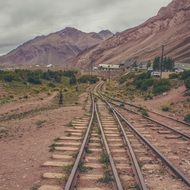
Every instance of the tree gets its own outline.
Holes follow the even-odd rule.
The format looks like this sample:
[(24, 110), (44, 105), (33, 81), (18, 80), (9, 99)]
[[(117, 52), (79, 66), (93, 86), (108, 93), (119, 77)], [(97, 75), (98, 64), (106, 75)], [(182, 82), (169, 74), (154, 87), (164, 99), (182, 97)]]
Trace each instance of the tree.
[(175, 63), (174, 65), (174, 60), (173, 59), (169, 57), (165, 57), (163, 62), (163, 66), (162, 64), (163, 71), (171, 71), (174, 69)]
[(152, 64), (150, 60), (147, 62), (147, 69), (152, 66), (150, 65)]
[(160, 66), (161, 58), (160, 57), (156, 57), (153, 62), (153, 70), (158, 71), (160, 70)]
[[(174, 60), (170, 57), (164, 57), (163, 61), (162, 66), (162, 71), (172, 71), (174, 68), (175, 64)], [(153, 62), (153, 69), (157, 71), (159, 71), (161, 68), (160, 69), (161, 63), (161, 57), (156, 57)]]

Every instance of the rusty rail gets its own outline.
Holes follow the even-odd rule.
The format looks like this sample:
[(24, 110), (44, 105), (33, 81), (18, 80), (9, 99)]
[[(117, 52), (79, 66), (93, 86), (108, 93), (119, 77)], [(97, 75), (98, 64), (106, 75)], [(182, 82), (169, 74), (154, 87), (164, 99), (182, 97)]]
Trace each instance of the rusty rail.
[(113, 158), (111, 154), (111, 152), (109, 148), (105, 134), (102, 126), (100, 118), (98, 112), (96, 104), (95, 105), (95, 111), (99, 127), (100, 127), (102, 137), (103, 143), (105, 147), (107, 153), (109, 157), (111, 168), (113, 173), (117, 188), (117, 190), (123, 190), (123, 188), (118, 174)]
[[(177, 122), (185, 125), (189, 127), (190, 125), (190, 124), (186, 122), (172, 117), (164, 115), (160, 113), (150, 110), (148, 110), (148, 112), (158, 115), (162, 117), (164, 117)], [(103, 95), (112, 100), (118, 102), (122, 103), (126, 105), (128, 105), (132, 107), (138, 108), (139, 110), (140, 106), (135, 105), (131, 103), (126, 102), (112, 97), (107, 96), (104, 92)]]
[(94, 119), (95, 111), (95, 106), (94, 99), (92, 96), (92, 103), (91, 107), (92, 113), (91, 118), (86, 131), (85, 136), (84, 138), (78, 154), (73, 167), (69, 177), (67, 181), (64, 189), (67, 190), (68, 190), (74, 189), (75, 183), (76, 185), (76, 180), (78, 172), (78, 170), (79, 166), (83, 159), (85, 154), (85, 149), (87, 145), (89, 140), (90, 134), (92, 128), (92, 124)]
[[(175, 129), (164, 124), (150, 117), (146, 116), (143, 115), (133, 110), (129, 109), (125, 107), (120, 107), (123, 109), (129, 111), (138, 115), (140, 115), (145, 118), (157, 124), (159, 124), (159, 125), (164, 127), (184, 137), (188, 139), (190, 139), (190, 135), (184, 133), (179, 131), (180, 130)], [(130, 105), (129, 104), (113, 98), (111, 98), (103, 94), (103, 96), (104, 96), (114, 101), (126, 104), (126, 105)], [(135, 105), (133, 105), (133, 107), (137, 108), (141, 108)], [(116, 106), (120, 106), (112, 102), (111, 104), (115, 105)], [(182, 121), (176, 120), (177, 121), (184, 124)], [(149, 112), (151, 112), (150, 110)]]
[(131, 160), (133, 164), (135, 172), (135, 176), (136, 175), (139, 186), (140, 189), (143, 190), (147, 190), (147, 189), (144, 178), (141, 171), (140, 167), (135, 154), (132, 147), (130, 142), (127, 136), (123, 126), (120, 120), (117, 115), (117, 114), (111, 105), (106, 101), (105, 101), (109, 107), (112, 111), (119, 125), (123, 135), (125, 143), (127, 146), (129, 150), (129, 155), (130, 153)]
[(119, 117), (134, 131), (147, 146), (148, 144), (148, 147), (152, 149), (155, 154), (172, 170), (175, 174), (189, 186), (190, 186), (190, 179), (182, 172), (171, 162), (153, 145), (144, 137), (140, 134), (130, 122), (120, 113), (114, 108), (113, 108)]

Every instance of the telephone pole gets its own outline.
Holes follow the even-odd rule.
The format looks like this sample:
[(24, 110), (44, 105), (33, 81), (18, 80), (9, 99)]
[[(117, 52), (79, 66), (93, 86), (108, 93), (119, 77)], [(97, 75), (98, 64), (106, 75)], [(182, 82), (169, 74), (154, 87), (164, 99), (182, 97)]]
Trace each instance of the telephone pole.
[(160, 69), (161, 73), (160, 71), (160, 78), (162, 78), (162, 68), (163, 70), (162, 66), (163, 67), (164, 53), (164, 47), (166, 46), (162, 45), (162, 51), (161, 56)]

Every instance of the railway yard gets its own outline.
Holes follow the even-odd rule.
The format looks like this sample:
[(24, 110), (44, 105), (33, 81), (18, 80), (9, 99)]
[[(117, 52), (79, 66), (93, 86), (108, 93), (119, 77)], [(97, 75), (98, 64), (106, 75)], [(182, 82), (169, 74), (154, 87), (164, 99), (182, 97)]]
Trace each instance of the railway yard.
[[(51, 121), (51, 127), (47, 124), (46, 128), (38, 130), (39, 135), (35, 135), (37, 131), (28, 133), (26, 146), (25, 151), (30, 149), (28, 156), (31, 161), (31, 151), (35, 148), (34, 155), (38, 153), (37, 164), (33, 163), (32, 166), (27, 166), (28, 170), (24, 178), (18, 179), (18, 183), (26, 180), (27, 184), (23, 184), (17, 185), (14, 189), (14, 184), (1, 186), (0, 189), (5, 190), (19, 189), (26, 190), (30, 183), (31, 190), (69, 190), (73, 189), (80, 190), (124, 190), (128, 189), (133, 190), (188, 190), (190, 187), (190, 134), (189, 128), (190, 124), (175, 118), (150, 110), (142, 110), (142, 108), (134, 104), (112, 97), (104, 91), (105, 87), (105, 82), (101, 81), (98, 84), (89, 86), (84, 94), (81, 94), (79, 106), (58, 108), (54, 106), (54, 109), (44, 107), (40, 108), (38, 102), (33, 101), (33, 105), (30, 109), (37, 106), (41, 111), (35, 112), (41, 118), (49, 119), (47, 123)], [(22, 109), (27, 108), (27, 114), (21, 117), (18, 111), (12, 113), (15, 117), (10, 115), (9, 117), (2, 115), (1, 121), (10, 124), (9, 120), (13, 120), (19, 116), (18, 121), (19, 127), (21, 122), (25, 121), (25, 117), (31, 117), (30, 122), (33, 122), (37, 116), (30, 116), (27, 105), (23, 104)], [(14, 145), (15, 149), (26, 161), (22, 164), (27, 163), (26, 157), (20, 149), (17, 150), (17, 144)], [(60, 129), (61, 122), (65, 123), (67, 120), (67, 127)], [(39, 142), (39, 148), (37, 149), (30, 143), (35, 140), (35, 145)], [(33, 177), (29, 182), (26, 176), (30, 177), (30, 170)], [(43, 147), (49, 145), (49, 154)], [(17, 157), (15, 157), (15, 168), (19, 162)], [(6, 170), (2, 175), (6, 179)], [(6, 145), (6, 140), (4, 151), (6, 156)], [(14, 154), (7, 152), (8, 156)], [(35, 173), (33, 170), (39, 170)], [(65, 113), (63, 117), (61, 113)], [(2, 159), (6, 159), (3, 155)], [(16, 180), (16, 172), (14, 178)]]
[(51, 158), (44, 163), (42, 168), (43, 172), (42, 178), (39, 189), (42, 190), (67, 190), (72, 189), (85, 190), (134, 189), (140, 189), (144, 190), (148, 189), (159, 190), (165, 189), (172, 190), (188, 190), (190, 186), (190, 162), (189, 145), (190, 141), (189, 124), (179, 120), (170, 117), (159, 115), (160, 118), (164, 117), (171, 122), (162, 123), (154, 118), (154, 114), (159, 114), (152, 112), (150, 116), (146, 116), (138, 112), (138, 107), (107, 96), (102, 91), (103, 82), (100, 82), (92, 91), (89, 96), (85, 108), (89, 114), (81, 118), (77, 118), (73, 120), (70, 126), (66, 131), (64, 136), (57, 138), (52, 146), (53, 152)]

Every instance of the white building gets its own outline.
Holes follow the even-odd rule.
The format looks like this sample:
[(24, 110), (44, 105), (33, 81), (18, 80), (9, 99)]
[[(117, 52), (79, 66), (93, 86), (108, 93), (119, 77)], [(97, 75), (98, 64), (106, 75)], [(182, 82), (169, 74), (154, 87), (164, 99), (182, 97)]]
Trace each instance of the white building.
[(116, 70), (120, 69), (120, 65), (108, 64), (99, 64), (98, 69), (101, 70)]

